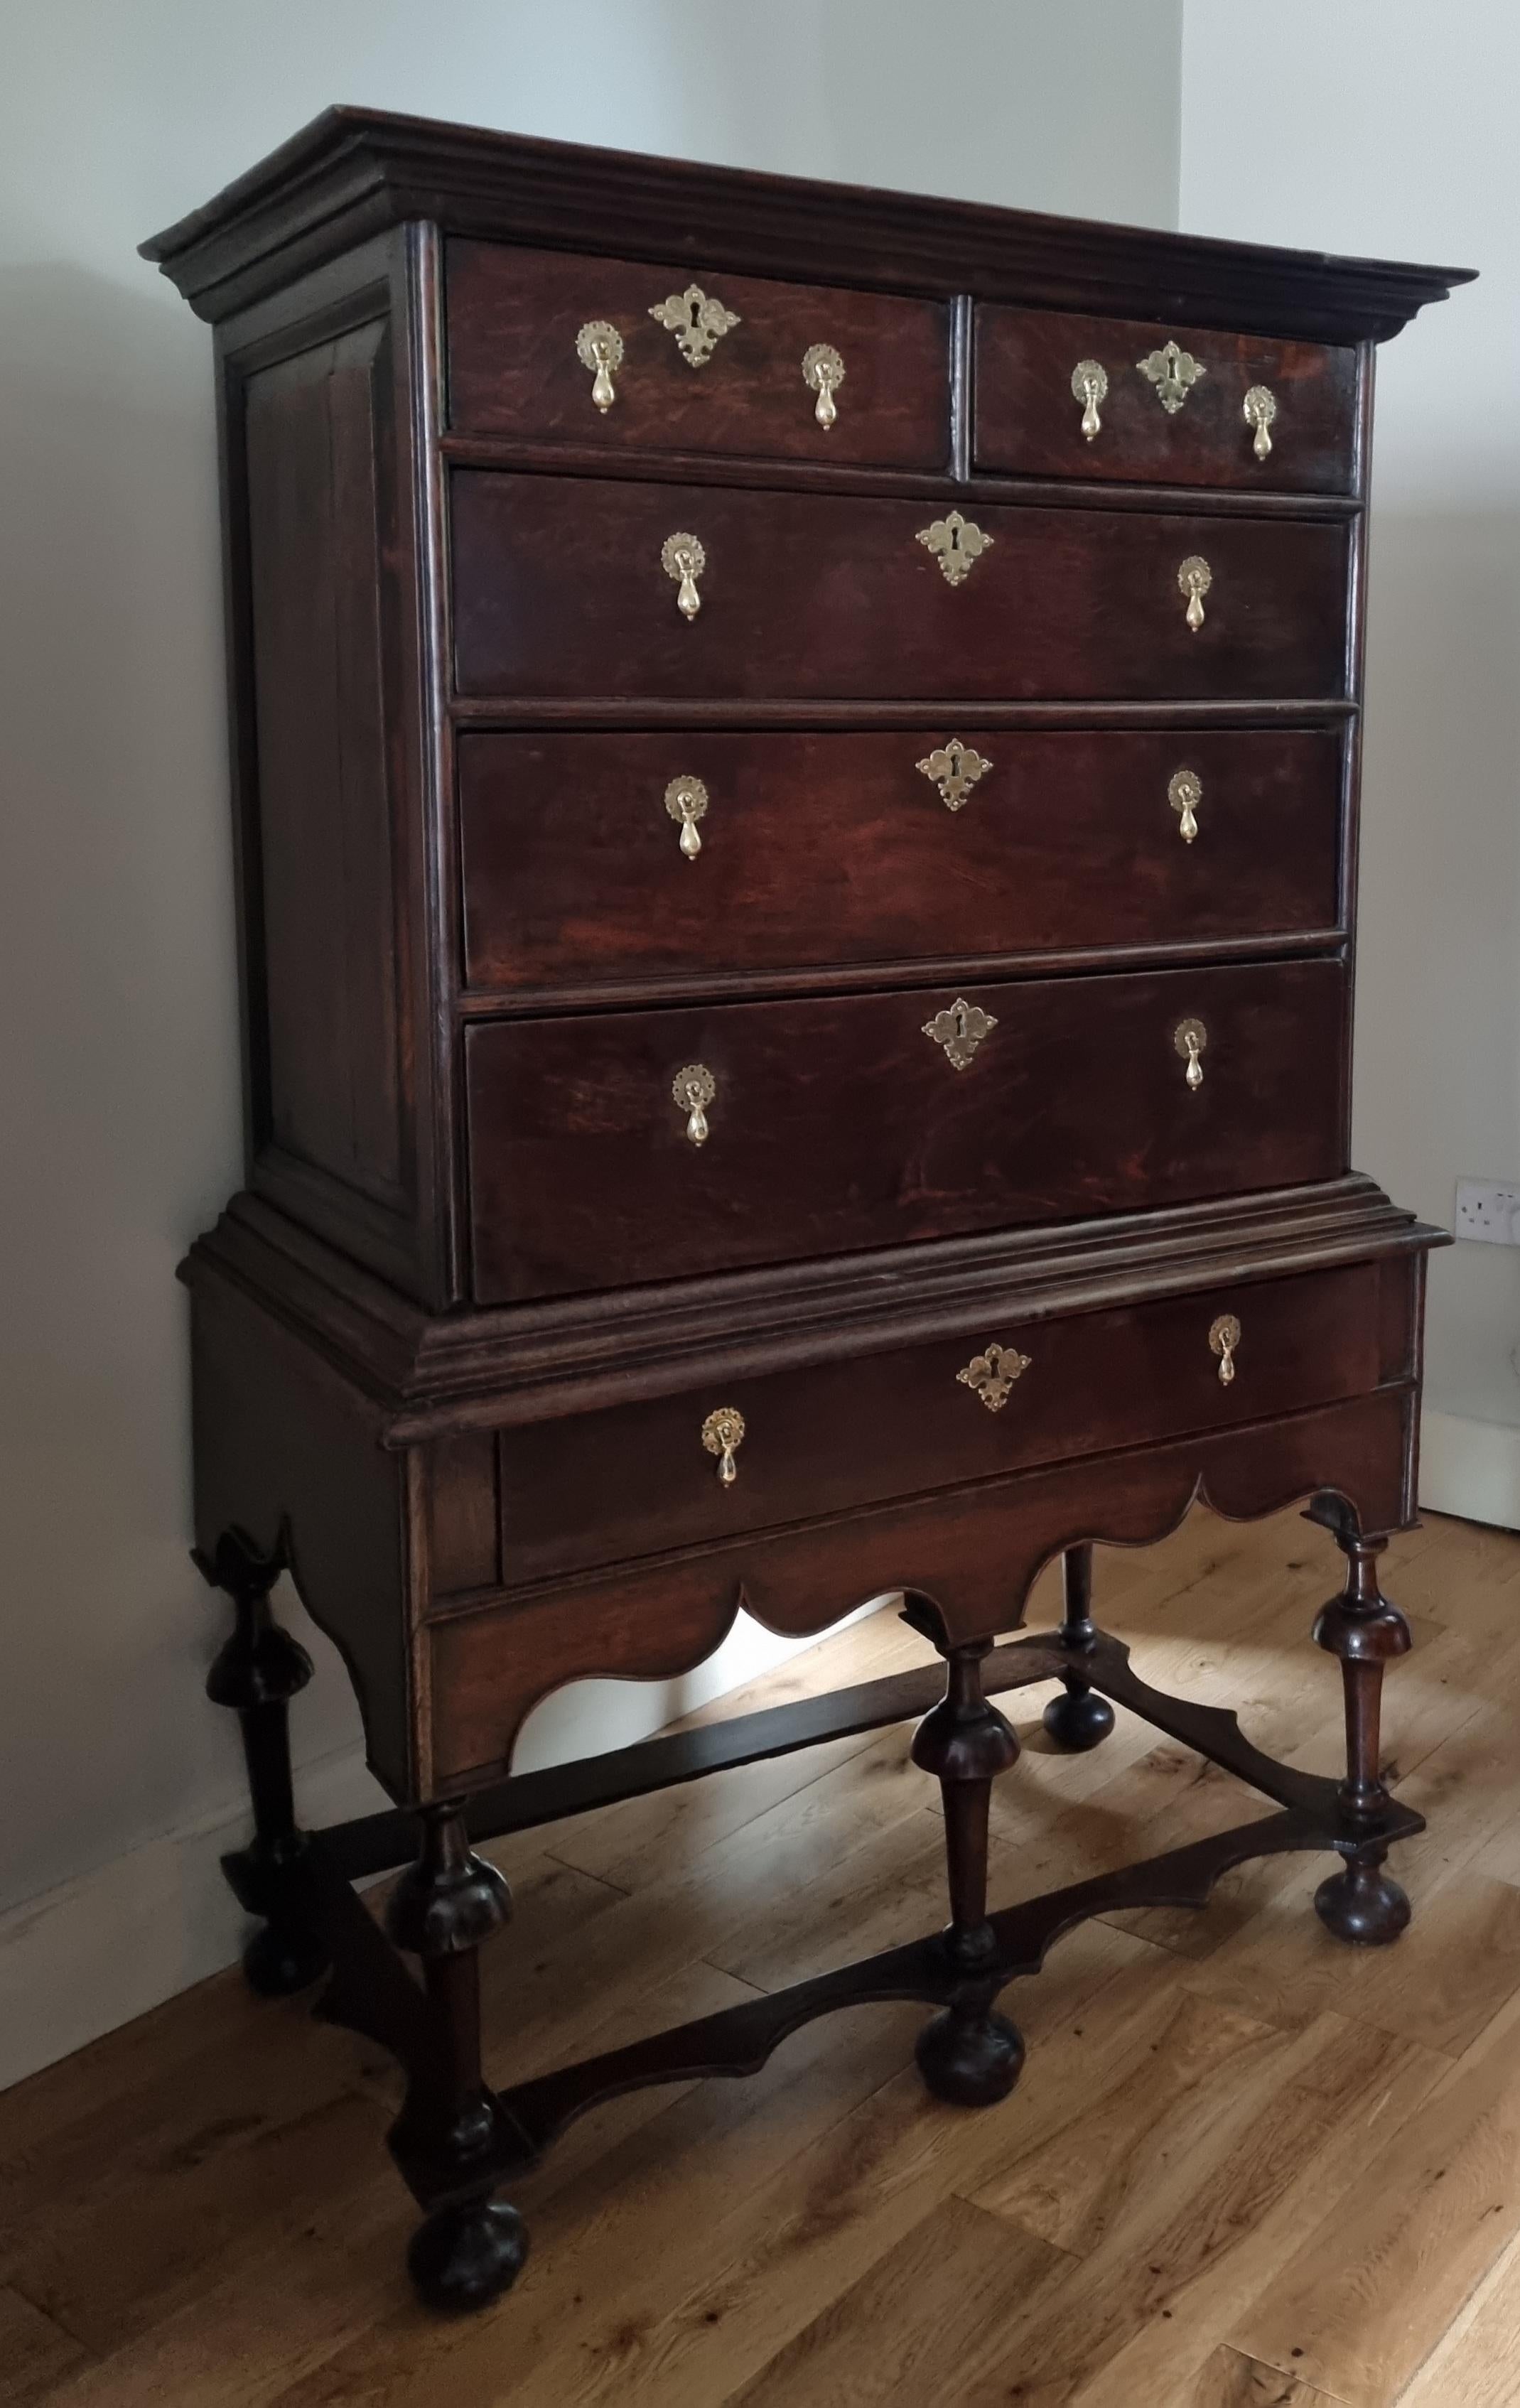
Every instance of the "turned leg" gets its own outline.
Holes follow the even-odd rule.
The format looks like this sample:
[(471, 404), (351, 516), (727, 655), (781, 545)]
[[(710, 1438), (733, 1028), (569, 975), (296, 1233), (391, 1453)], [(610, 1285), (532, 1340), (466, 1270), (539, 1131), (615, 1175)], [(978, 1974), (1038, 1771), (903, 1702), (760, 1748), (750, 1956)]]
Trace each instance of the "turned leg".
[[(1064, 1674), (1064, 1690), (1046, 1705), (1042, 1718), (1044, 1729), (1058, 1747), (1068, 1752), (1085, 1752), (1097, 1746), (1113, 1729), (1115, 1717), (1109, 1700), (1089, 1687), (1079, 1672)], [(1068, 1653), (1091, 1650), (1097, 1635), (1091, 1614), (1093, 1549), (1089, 1543), (1068, 1548), (1063, 1555), (1064, 1617), (1056, 1635)]]
[(236, 1627), (212, 1663), (205, 1686), (210, 1700), (238, 1713), (254, 1822), (254, 1839), (249, 1847), (223, 1858), (223, 1870), (241, 1904), (265, 1920), (244, 1952), (243, 1967), (251, 1986), (265, 1996), (290, 1995), (315, 1981), (327, 1967), (326, 1952), (283, 1901), (281, 1878), (307, 1845), (294, 1818), (288, 1723), (289, 1701), (311, 1680), (313, 1667), (308, 1653), (274, 1619), (268, 1596), (286, 1563), (280, 1551), (265, 1557), (241, 1531), (223, 1532), (209, 1558), (197, 1551), (193, 1558), (208, 1582), (232, 1596)]
[(497, 1870), (469, 1850), (460, 1808), (443, 1803), (422, 1808), (423, 1842), (419, 1859), (400, 1879), (389, 1903), (386, 1929), (396, 1945), (421, 1958), (427, 2002), (427, 2046), (412, 2073), (390, 2146), (409, 2185), (430, 2208), (408, 2249), (409, 2271), (423, 2300), (438, 2310), (480, 2308), (510, 2286), (527, 2256), (527, 2232), (516, 2210), (492, 2197), (500, 2152), (501, 2113), (483, 2078), (480, 2051), (479, 1948), (511, 1914), (509, 1886)]
[(1011, 2092), (1022, 2067), (1025, 2047), (1014, 2025), (992, 2010), (999, 1984), (983, 1976), (996, 1956), (996, 1941), (986, 1915), (988, 1830), (992, 1781), (1016, 1760), (1020, 1746), (1011, 1727), (982, 1693), (981, 1666), (992, 1644), (988, 1641), (946, 1650), (947, 1695), (922, 1721), (912, 1742), (912, 1761), (941, 1783), (952, 1919), (941, 1939), (952, 1962), (967, 1975), (962, 1994), (920, 2032), (915, 2054), (926, 2085), (936, 2096), (963, 2105), (992, 2104)]
[(1390, 1801), (1380, 1770), (1381, 1696), (1384, 1664), (1409, 1651), (1412, 1637), (1402, 1613), (1381, 1595), (1376, 1567), (1384, 1541), (1366, 1541), (1349, 1529), (1337, 1535), (1349, 1564), (1344, 1593), (1325, 1607), (1313, 1627), (1314, 1641), (1340, 1658), (1343, 1676), (1348, 1770), (1340, 1794), (1346, 1817), (1369, 1828), (1369, 1839), (1345, 1850), (1345, 1870), (1326, 1879), (1316, 1893), (1315, 1909), (1327, 1928), (1341, 1940), (1360, 1945), (1384, 1944), (1396, 1939), (1411, 1920), (1410, 1901), (1401, 1887), (1383, 1870), (1388, 1848), (1372, 1835)]

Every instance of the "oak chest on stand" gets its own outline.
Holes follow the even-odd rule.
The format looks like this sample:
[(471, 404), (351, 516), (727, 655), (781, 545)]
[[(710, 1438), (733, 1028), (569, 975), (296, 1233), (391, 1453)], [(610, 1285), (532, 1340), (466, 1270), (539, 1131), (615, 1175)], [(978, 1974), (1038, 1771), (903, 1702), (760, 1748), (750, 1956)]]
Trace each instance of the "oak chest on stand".
[[(410, 2267), (427, 2299), (473, 2305), (512, 2280), (527, 2243), (502, 2189), (580, 2110), (620, 2088), (753, 2067), (808, 2018), (860, 2000), (923, 1999), (919, 2065), (941, 2098), (991, 2105), (1016, 2082), (1023, 2046), (997, 2000), (1070, 1924), (1120, 1904), (1203, 1899), (1226, 1866), (1271, 1850), (1329, 1851), (1318, 1913), (1347, 1942), (1391, 1941), (1410, 1911), (1384, 1859), (1418, 1823), (1379, 1779), (1378, 1691), (1409, 1631), (1377, 1584), (1378, 1552), (1413, 1513), (1423, 1263), (1435, 1240), (1348, 1164), (1361, 601), (1373, 348), (1458, 277), (732, 173), (337, 109), (146, 250), (216, 330), (222, 429), (248, 1114), (247, 1187), (191, 1254), (198, 1561), (237, 1611), (209, 1690), (241, 1713), (257, 1828), (227, 1872), (262, 1928), (246, 1962), (257, 1987), (294, 1990), (333, 1968), (323, 2011), (384, 2042), (409, 2079), (392, 2149), (423, 2212)], [(508, 1914), (505, 1885), (469, 1842), (918, 1713), (913, 1758), (943, 1789), (951, 1920), (915, 1943), (498, 2094), (481, 2078), (476, 1954)], [(1092, 1616), (1093, 1544), (1159, 1539), (1198, 1498), (1237, 1517), (1305, 1499), (1348, 1563), (1313, 1635), (1341, 1664), (1349, 1762), (1339, 1784), (1261, 1756), (1230, 1716), (1149, 1689)], [(1261, 1788), (1280, 1811), (1241, 1829), (1008, 1910), (986, 1899), (988, 1795), (1018, 1747), (991, 1694), (1043, 1681), (1058, 1744), (1099, 1744), (1120, 1703)], [(893, 1590), (926, 1642), (924, 1670), (514, 1779), (512, 1742), (535, 1702), (578, 1678), (675, 1676), (712, 1653), (743, 1604), (775, 1631), (804, 1635)], [(308, 1834), (293, 1812), (286, 1709), (311, 1669), (269, 1608), (283, 1570), (350, 1665), (390, 1813)], [(1066, 1614), (1057, 1630), (1013, 1639), (1039, 1568), (1064, 1557)], [(351, 1885), (414, 1855), (380, 1931)]]

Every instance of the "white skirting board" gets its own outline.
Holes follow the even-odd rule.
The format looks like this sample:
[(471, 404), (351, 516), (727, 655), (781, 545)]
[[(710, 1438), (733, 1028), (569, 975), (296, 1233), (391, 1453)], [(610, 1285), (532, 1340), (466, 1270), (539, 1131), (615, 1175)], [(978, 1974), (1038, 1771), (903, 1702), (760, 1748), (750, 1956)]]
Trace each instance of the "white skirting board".
[(1427, 1510), (1508, 1528), (1520, 1529), (1520, 1426), (1471, 1418), (1427, 1408), (1422, 1416), (1419, 1502)]
[[(247, 1841), (249, 1821), (241, 1809), (210, 1815), (159, 1836), (0, 1914), (0, 2089), (57, 2060), (236, 1961), (251, 1928), (220, 1873), (220, 1856)], [(722, 1648), (692, 1675), (668, 1683), (597, 1682), (576, 1685), (545, 1701), (530, 1719), (516, 1760), (520, 1770), (632, 1743), (817, 1642), (782, 1638), (742, 1615)], [(297, 1811), (313, 1828), (380, 1809), (388, 1803), (355, 1749), (346, 1749), (296, 1770)]]

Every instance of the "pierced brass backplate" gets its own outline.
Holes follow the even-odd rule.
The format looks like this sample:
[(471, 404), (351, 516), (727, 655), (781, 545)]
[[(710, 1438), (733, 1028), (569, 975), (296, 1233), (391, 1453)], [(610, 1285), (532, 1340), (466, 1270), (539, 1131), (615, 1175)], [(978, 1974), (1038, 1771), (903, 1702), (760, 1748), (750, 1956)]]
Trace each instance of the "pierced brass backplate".
[(1214, 1320), (1209, 1331), (1209, 1344), (1213, 1354), (1219, 1358), (1218, 1378), (1222, 1385), (1229, 1385), (1236, 1377), (1235, 1354), (1240, 1345), (1242, 1334), (1240, 1321), (1234, 1314), (1222, 1314)]
[(959, 1072), (968, 1066), (983, 1039), (997, 1025), (997, 1017), (959, 997), (952, 1006), (942, 1009), (928, 1022), (923, 1025), (923, 1032), (942, 1048), (954, 1068)]
[(699, 539), (688, 533), (679, 532), (668, 536), (662, 548), (661, 563), (667, 574), (679, 584), (677, 607), (690, 624), (702, 608), (697, 581), (705, 571), (707, 564), (705, 551)]
[(694, 282), (681, 293), (669, 294), (663, 302), (650, 308), (649, 314), (673, 335), (682, 356), (694, 369), (706, 366), (718, 340), (741, 322), (738, 314), (731, 312), (715, 297), (708, 295)]
[(742, 1414), (735, 1408), (717, 1408), (706, 1417), (701, 1429), (701, 1441), (707, 1452), (719, 1457), (717, 1477), (725, 1487), (732, 1485), (737, 1478), (736, 1451), (745, 1437), (746, 1425)]
[(582, 366), (594, 374), (592, 398), (597, 408), (605, 413), (616, 399), (613, 372), (622, 366), (624, 356), (624, 344), (618, 330), (608, 322), (593, 321), (581, 325), (576, 342), (577, 354)]
[(1177, 572), (1178, 587), (1186, 598), (1185, 621), (1189, 629), (1195, 633), (1203, 625), (1205, 617), (1202, 598), (1210, 590), (1212, 580), (1212, 573), (1209, 564), (1201, 555), (1190, 555), (1180, 564)]
[(934, 555), (947, 582), (956, 587), (966, 579), (977, 559), (994, 545), (995, 539), (955, 509), (932, 523), (927, 528), (919, 531), (915, 538)]
[(716, 1092), (716, 1082), (712, 1073), (704, 1064), (684, 1066), (677, 1074), (672, 1083), (672, 1097), (679, 1110), (687, 1114), (685, 1136), (694, 1146), (706, 1143), (710, 1131), (705, 1107), (713, 1101)]
[(814, 415), (819, 425), (827, 431), (835, 424), (838, 414), (834, 394), (844, 380), (845, 368), (841, 355), (833, 345), (815, 342), (805, 353), (801, 364), (803, 381), (817, 395)]
[(1074, 397), (1083, 404), (1082, 433), (1088, 441), (1094, 440), (1102, 429), (1098, 405), (1106, 398), (1109, 387), (1107, 373), (1101, 363), (1090, 358), (1079, 362), (1071, 373), (1071, 390)]
[(1198, 832), (1197, 813), (1203, 793), (1201, 780), (1195, 770), (1183, 767), (1174, 773), (1169, 783), (1168, 794), (1170, 806), (1179, 814), (1180, 833), (1183, 841), (1189, 844), (1194, 843)]
[(1260, 384), (1249, 388), (1244, 397), (1242, 412), (1246, 424), (1254, 430), (1253, 449), (1257, 461), (1265, 461), (1272, 451), (1272, 438), (1269, 431), (1277, 414), (1277, 402), (1271, 390)]
[(1032, 1359), (1016, 1349), (993, 1342), (955, 1374), (957, 1381), (970, 1389), (989, 1412), (1001, 1411), (1014, 1383), (1029, 1367)]
[(944, 746), (937, 747), (914, 765), (939, 790), (941, 800), (952, 813), (959, 811), (969, 797), (976, 784), (993, 768), (993, 762), (954, 737)]
[(1185, 1081), (1189, 1090), (1195, 1092), (1201, 1087), (1204, 1076), (1201, 1056), (1209, 1042), (1206, 1025), (1197, 1017), (1188, 1017), (1179, 1023), (1173, 1032), (1173, 1042), (1176, 1053), (1186, 1062)]
[(709, 793), (704, 781), (695, 776), (684, 775), (671, 780), (665, 790), (665, 805), (669, 817), (680, 824), (679, 848), (684, 859), (695, 860), (702, 850), (702, 838), (695, 824), (708, 813)]
[(1181, 409), (1193, 385), (1206, 374), (1205, 366), (1169, 337), (1166, 343), (1137, 363), (1138, 369), (1153, 382), (1163, 408), (1170, 415)]

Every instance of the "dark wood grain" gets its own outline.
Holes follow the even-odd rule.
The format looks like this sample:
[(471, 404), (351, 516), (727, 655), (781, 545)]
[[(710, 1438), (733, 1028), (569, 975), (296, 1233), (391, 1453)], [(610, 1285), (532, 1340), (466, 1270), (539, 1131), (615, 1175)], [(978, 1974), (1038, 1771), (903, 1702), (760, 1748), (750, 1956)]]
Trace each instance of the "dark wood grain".
[[(514, 1430), (500, 1439), (501, 1573), (506, 1584), (833, 1512), (929, 1488), (1198, 1430), (1204, 1432), (1368, 1391), (1378, 1385), (1378, 1266), (1363, 1265), (1283, 1282), (1222, 1284), (1173, 1299), (1035, 1324), (1008, 1315), (990, 1319), (977, 1340), (958, 1339)], [(1025, 1355), (1029, 1363), (998, 1410), (988, 1409), (957, 1375), (993, 1340)], [(732, 1486), (723, 1486), (699, 1435), (706, 1413), (720, 1403), (738, 1409), (746, 1424)], [(1216, 1316), (1230, 1312), (1243, 1325), (1235, 1380), (1223, 1384), (1208, 1334)]]
[[(593, 1289), (717, 1268), (1329, 1178), (1343, 1168), (1341, 969), (1328, 963), (980, 986), (963, 999), (997, 1022), (966, 1069), (956, 1070), (924, 1025), (958, 998), (937, 990), (473, 1026), (466, 1049), (476, 1297), (485, 1302)], [(707, 1066), (716, 1084), (706, 1144), (692, 1145), (671, 1083), (684, 1065)], [(1190, 1091), (1173, 1039), (1178, 1024), (1196, 1014), (1209, 1030), (1202, 1085)]]
[[(467, 980), (477, 988), (578, 990), (603, 982), (979, 955), (1018, 958), (1065, 947), (1218, 941), (1337, 928), (1342, 738), (1334, 730), (1052, 733), (979, 728), (963, 738), (990, 767), (954, 812), (918, 766), (956, 733), (955, 720), (896, 733), (741, 736), (703, 730), (638, 735), (464, 736), (458, 750)], [(664, 797), (672, 780), (698, 776), (709, 792), (696, 858), (684, 859)], [(1184, 843), (1168, 783), (1183, 767), (1202, 780), (1197, 840)]]
[[(452, 477), (456, 684), (464, 695), (709, 695), (1054, 697), (1337, 696), (1344, 691), (1346, 531), (1340, 523), (977, 507), (976, 523), (994, 543), (954, 587), (916, 537), (942, 513), (925, 504), (459, 470)], [(700, 616), (687, 623), (660, 552), (676, 531), (696, 536), (707, 553)], [(1214, 574), (1202, 628), (1189, 630), (1176, 571), (1191, 555), (1206, 556)]]
[[(452, 429), (596, 445), (611, 452), (638, 447), (937, 468), (947, 464), (950, 435), (948, 313), (942, 305), (812, 285), (791, 285), (724, 275), (706, 285), (738, 320), (698, 368), (687, 364), (670, 333), (649, 311), (694, 279), (624, 261), (455, 241), (447, 250), (449, 418)], [(603, 412), (592, 401), (592, 377), (576, 355), (578, 330), (594, 320), (613, 324), (624, 347), (611, 407)], [(821, 427), (800, 367), (805, 351), (820, 341), (834, 346), (846, 365), (832, 427)]]
[[(1334, 348), (1167, 323), (991, 307), (977, 311), (975, 466), (1031, 475), (1312, 492), (1350, 492), (1355, 483), (1356, 354), (1350, 347)], [(1179, 410), (1169, 414), (1137, 365), (1170, 337), (1205, 368)], [(1092, 358), (1105, 367), (1109, 390), (1098, 407), (1100, 432), (1089, 441), (1082, 432), (1083, 404), (1072, 393), (1070, 378), (1079, 361)], [(1258, 461), (1242, 408), (1246, 391), (1256, 384), (1269, 388), (1278, 405), (1268, 458)]]

